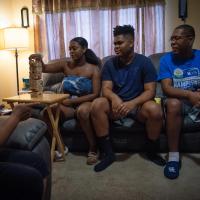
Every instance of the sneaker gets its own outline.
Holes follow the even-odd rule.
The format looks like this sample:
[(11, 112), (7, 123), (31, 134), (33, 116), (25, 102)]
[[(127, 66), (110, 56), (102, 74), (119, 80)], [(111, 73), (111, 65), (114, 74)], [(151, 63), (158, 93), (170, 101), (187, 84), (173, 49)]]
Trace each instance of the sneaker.
[[(62, 155), (57, 149), (55, 152), (55, 156), (56, 160), (58, 160), (62, 159)], [(64, 152), (66, 156), (68, 154), (69, 150), (67, 146), (65, 146)]]
[(179, 174), (179, 171), (181, 167), (181, 163), (180, 161), (178, 162), (174, 161), (171, 161), (167, 162), (167, 163), (164, 169), (164, 173), (165, 177), (166, 177), (170, 179), (174, 179), (178, 178)]

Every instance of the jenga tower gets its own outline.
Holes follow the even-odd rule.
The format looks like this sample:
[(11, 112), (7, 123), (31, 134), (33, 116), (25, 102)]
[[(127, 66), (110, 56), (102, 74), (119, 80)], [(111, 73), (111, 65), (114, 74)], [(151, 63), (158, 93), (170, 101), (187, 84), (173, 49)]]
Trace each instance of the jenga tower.
[(42, 61), (37, 59), (30, 59), (30, 69), (29, 73), (30, 85), (30, 89), (36, 96), (41, 94), (43, 90), (42, 72)]

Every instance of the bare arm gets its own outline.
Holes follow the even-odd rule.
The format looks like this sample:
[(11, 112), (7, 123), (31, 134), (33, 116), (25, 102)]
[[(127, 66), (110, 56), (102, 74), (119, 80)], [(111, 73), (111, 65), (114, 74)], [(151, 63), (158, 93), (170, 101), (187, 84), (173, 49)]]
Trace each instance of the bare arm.
[(36, 105), (34, 104), (30, 104), (26, 105), (22, 104), (14, 107), (13, 111), (9, 118), (4, 122), (2, 126), (0, 126), (0, 146), (1, 146), (5, 143), (8, 138), (12, 133), (12, 132), (16, 127), (20, 121), (27, 119), (29, 117), (30, 117), (31, 106)]
[(175, 98), (181, 98), (188, 99), (188, 97), (191, 92), (191, 91), (181, 89), (177, 88), (174, 88), (172, 84), (172, 80), (168, 78), (167, 79), (163, 79), (161, 82), (162, 87), (163, 91), (167, 96)]
[(112, 81), (102, 81), (102, 95), (107, 98), (108, 98), (111, 102), (113, 98), (117, 97), (117, 95), (112, 91), (113, 85)]
[(169, 97), (175, 98), (186, 99), (193, 105), (195, 105), (199, 107), (200, 105), (200, 93), (199, 91), (195, 91), (195, 92), (187, 90), (176, 88), (174, 88), (172, 84), (172, 80), (170, 79), (163, 79), (161, 83), (162, 85), (163, 92)]
[(53, 73), (64, 72), (64, 68), (66, 64), (66, 61), (62, 60), (56, 60), (53, 62), (48, 64), (44, 64), (43, 62), (43, 72), (46, 73)]
[(80, 104), (80, 103), (92, 101), (99, 96), (100, 90), (100, 72), (97, 66), (96, 66), (93, 73), (92, 78), (93, 92), (90, 94), (78, 97), (78, 98), (71, 99), (67, 99), (63, 101), (63, 105), (73, 105)]
[(44, 64), (42, 60), (42, 56), (39, 54), (33, 54), (29, 57), (29, 61), (31, 65), (31, 62), (41, 62), (42, 64), (42, 71), (45, 73), (54, 73), (63, 72), (64, 70), (65, 64), (66, 66), (67, 61), (68, 60), (64, 59), (55, 60), (48, 64)]
[(146, 102), (153, 99), (155, 97), (156, 89), (156, 84), (155, 82), (152, 82), (144, 84), (144, 92), (140, 95), (129, 102), (132, 102), (134, 106), (138, 107), (138, 106), (142, 105)]
[(121, 98), (116, 94), (112, 91), (113, 85), (112, 81), (103, 81), (102, 84), (102, 95), (108, 99), (111, 103), (112, 109), (113, 118), (117, 118), (116, 119), (120, 117), (119, 113), (118, 112), (118, 111), (120, 107), (123, 102)]

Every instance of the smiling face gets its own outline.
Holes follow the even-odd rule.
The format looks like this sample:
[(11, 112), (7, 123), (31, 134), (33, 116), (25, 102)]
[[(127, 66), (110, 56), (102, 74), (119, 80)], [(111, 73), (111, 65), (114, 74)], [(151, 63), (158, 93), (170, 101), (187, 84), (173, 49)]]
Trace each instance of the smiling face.
[(80, 60), (83, 56), (85, 54), (86, 48), (83, 48), (79, 43), (75, 41), (71, 41), (69, 45), (69, 50), (70, 56), (72, 59), (73, 60)]
[(132, 37), (128, 35), (118, 35), (114, 37), (114, 50), (117, 56), (118, 55), (120, 57), (124, 57), (128, 55), (132, 52), (133, 52), (134, 48), (134, 41)]
[(170, 39), (171, 43), (172, 51), (176, 54), (182, 54), (192, 49), (193, 41), (194, 41), (194, 37), (190, 35), (185, 31), (183, 30), (185, 29), (175, 29)]

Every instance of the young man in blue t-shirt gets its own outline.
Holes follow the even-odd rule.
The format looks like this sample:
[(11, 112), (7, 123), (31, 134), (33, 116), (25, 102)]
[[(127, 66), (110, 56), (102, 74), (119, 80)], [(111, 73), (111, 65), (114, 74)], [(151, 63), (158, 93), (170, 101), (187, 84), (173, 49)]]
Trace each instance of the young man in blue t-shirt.
[[(181, 166), (179, 155), (179, 138), (181, 129), (182, 121), (182, 116), (189, 111), (199, 108), (200, 104), (200, 94), (199, 90), (200, 86), (200, 51), (192, 49), (193, 44), (195, 37), (195, 32), (193, 27), (189, 25), (184, 24), (179, 26), (175, 28), (171, 37), (171, 42), (172, 52), (167, 53), (166, 55), (161, 58), (160, 65), (160, 70), (158, 80), (161, 80), (162, 87), (165, 94), (167, 98), (165, 102), (166, 108), (166, 130), (168, 138), (169, 154), (169, 158), (164, 170), (164, 175), (171, 179), (176, 179), (179, 175), (179, 170)], [(194, 116), (190, 116), (193, 118)]]
[(93, 168), (97, 172), (102, 171), (115, 161), (115, 156), (112, 150), (109, 137), (109, 119), (116, 120), (129, 116), (141, 122), (145, 123), (148, 138), (147, 145), (147, 155), (149, 159), (159, 165), (165, 165), (165, 160), (160, 157), (156, 152), (156, 148), (157, 140), (159, 137), (162, 124), (162, 113), (161, 106), (155, 103), (153, 99), (154, 99), (156, 87), (156, 72), (149, 58), (134, 52), (134, 28), (128, 24), (123, 26), (116, 26), (114, 29), (114, 48), (116, 55), (107, 61), (103, 67), (102, 76), (102, 97), (98, 98), (93, 101), (91, 115), (99, 146), (100, 149), (104, 152), (104, 156), (100, 162)]

